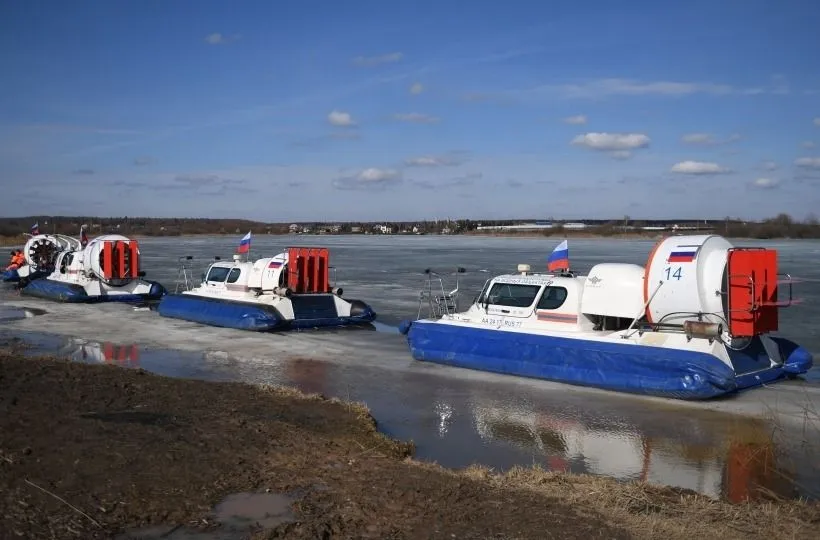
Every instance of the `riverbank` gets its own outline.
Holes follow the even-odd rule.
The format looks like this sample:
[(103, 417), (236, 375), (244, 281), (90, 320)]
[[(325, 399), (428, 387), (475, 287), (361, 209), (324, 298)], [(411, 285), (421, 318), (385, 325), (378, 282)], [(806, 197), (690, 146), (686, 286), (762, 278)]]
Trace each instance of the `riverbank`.
[(8, 346), (0, 356), (0, 530), (25, 538), (108, 538), (134, 527), (157, 526), (154, 535), (187, 529), (226, 532), (227, 525), (214, 529), (220, 513), (213, 507), (232, 494), (257, 491), (288, 500), (287, 506), (269, 510), (280, 518), (268, 520), (267, 531), (257, 530), (255, 538), (402, 538), (406, 537), (443, 538), (686, 538), (694, 535), (729, 538), (814, 537), (820, 533), (820, 505), (783, 500), (733, 505), (679, 490), (533, 469), (515, 469), (501, 476), (481, 468), (453, 471), (411, 460), (412, 445), (383, 437), (365, 406), (305, 395), (288, 389), (167, 378), (137, 370), (75, 363), (49, 358), (25, 358)]

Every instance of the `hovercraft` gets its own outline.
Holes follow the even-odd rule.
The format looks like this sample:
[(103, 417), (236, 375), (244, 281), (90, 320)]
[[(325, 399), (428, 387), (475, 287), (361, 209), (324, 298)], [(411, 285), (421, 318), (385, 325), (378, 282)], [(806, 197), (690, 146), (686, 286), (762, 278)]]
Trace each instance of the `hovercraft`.
[(160, 315), (214, 326), (253, 331), (269, 331), (361, 325), (369, 324), (376, 319), (376, 313), (369, 305), (359, 300), (342, 299), (342, 289), (331, 286), (329, 279), (329, 254), (326, 248), (291, 247), (275, 256), (251, 261), (242, 261), (242, 255), (235, 254), (232, 261), (217, 261), (209, 266), (199, 286), (163, 297), (157, 309)]
[[(432, 313), (428, 318), (402, 322), (401, 329), (416, 360), (625, 392), (692, 400), (711, 398), (806, 373), (813, 365), (812, 355), (804, 348), (783, 337), (777, 337), (779, 308), (792, 305), (792, 279), (779, 280), (776, 250), (734, 247), (727, 239), (716, 235), (672, 236), (660, 241), (651, 251), (646, 266), (606, 262), (592, 267), (587, 277), (570, 273), (566, 248), (563, 252), (566, 264), (559, 272), (531, 273), (529, 265), (519, 265), (517, 274), (500, 275), (488, 280), (480, 294), (466, 311), (458, 311), (456, 294), (432, 292), (432, 274), (420, 302), (427, 301)], [(788, 284), (788, 300), (778, 301), (779, 286)]]
[(165, 288), (157, 282), (142, 279), (146, 273), (140, 269), (140, 253), (137, 241), (120, 235), (103, 235), (92, 240), (83, 248), (64, 251), (57, 255), (52, 272), (43, 278), (32, 281), (21, 289), (22, 294), (63, 302), (87, 303), (100, 302), (138, 302), (159, 299), (166, 293)]
[(33, 280), (46, 276), (53, 271), (55, 262), (59, 254), (65, 251), (78, 250), (81, 246), (80, 241), (72, 237), (59, 234), (38, 234), (30, 237), (22, 250), (26, 263), (15, 269), (6, 270), (2, 274), (2, 281), (18, 283), (22, 286)]

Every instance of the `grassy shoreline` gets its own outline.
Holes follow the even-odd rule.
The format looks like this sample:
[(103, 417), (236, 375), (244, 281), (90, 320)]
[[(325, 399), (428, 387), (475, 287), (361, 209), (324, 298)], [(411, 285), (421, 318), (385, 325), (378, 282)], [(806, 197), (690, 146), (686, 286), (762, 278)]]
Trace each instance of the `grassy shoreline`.
[(269, 530), (256, 530), (254, 538), (403, 538), (407, 537), (444, 538), (688, 538), (694, 536), (731, 538), (820, 537), (820, 504), (778, 500), (732, 504), (681, 490), (591, 476), (549, 472), (538, 468), (517, 468), (500, 475), (480, 466), (456, 471), (412, 460), (413, 443), (395, 441), (378, 432), (376, 423), (365, 406), (303, 393), (292, 389), (178, 379), (112, 366), (79, 364), (49, 357), (23, 358), (17, 350), (0, 351), (0, 529), (29, 538), (108, 538), (130, 526), (162, 525), (210, 527), (210, 509), (224, 497), (237, 492), (268, 490), (275, 493), (299, 493), (292, 505), (296, 519)]

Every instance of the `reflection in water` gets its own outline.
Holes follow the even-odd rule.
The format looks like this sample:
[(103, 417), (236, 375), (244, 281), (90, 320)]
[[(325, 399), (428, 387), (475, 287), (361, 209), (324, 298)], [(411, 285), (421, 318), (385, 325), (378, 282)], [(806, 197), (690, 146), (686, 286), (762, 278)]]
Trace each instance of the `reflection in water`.
[(97, 342), (68, 337), (66, 344), (60, 352), (73, 360), (88, 363), (98, 363), (118, 365), (122, 367), (136, 368), (140, 367), (140, 355), (138, 346), (134, 344), (119, 344), (111, 342)]
[(548, 412), (538, 412), (491, 403), (473, 407), (476, 430), (484, 440), (497, 440), (537, 449), (550, 469), (609, 476), (624, 480), (639, 480), (689, 489), (715, 497), (723, 497), (733, 502), (755, 499), (771, 494), (782, 497), (793, 497), (792, 474), (777, 465), (775, 445), (765, 423), (758, 420), (745, 420), (723, 425), (709, 435), (716, 438), (711, 444), (681, 442), (689, 439), (681, 432), (676, 439), (648, 436), (637, 429), (613, 424), (608, 430), (586, 425), (583, 421)]
[(686, 488), (735, 502), (769, 496), (817, 498), (820, 474), (812, 448), (817, 446), (819, 433), (799, 433), (786, 426), (778, 431), (762, 420), (743, 418), (717, 412), (675, 408), (601, 396), (591, 400), (587, 395), (569, 392), (551, 393), (520, 385), (482, 380), (463, 380), (437, 377), (421, 365), (413, 364), (402, 370), (320, 361), (304, 358), (263, 358), (237, 359), (227, 352), (182, 353), (168, 350), (138, 349), (135, 345), (74, 339), (54, 341), (30, 338), (41, 353), (44, 348), (82, 362), (115, 364), (125, 367), (140, 367), (163, 375), (221, 381), (238, 381), (295, 386), (306, 392), (364, 402), (378, 421), (379, 429), (389, 436), (415, 442), (417, 458), (460, 469), (476, 462), (501, 471), (513, 466), (539, 464), (551, 470), (584, 473)]
[(439, 422), (438, 429), (439, 437), (443, 438), (447, 433), (450, 422), (453, 415), (453, 408), (448, 403), (442, 402), (437, 402), (435, 405), (435, 411), (439, 418)]
[(326, 395), (326, 388), (328, 365), (327, 363), (309, 359), (298, 358), (289, 360), (285, 364), (285, 373), (288, 378), (305, 393), (313, 393)]

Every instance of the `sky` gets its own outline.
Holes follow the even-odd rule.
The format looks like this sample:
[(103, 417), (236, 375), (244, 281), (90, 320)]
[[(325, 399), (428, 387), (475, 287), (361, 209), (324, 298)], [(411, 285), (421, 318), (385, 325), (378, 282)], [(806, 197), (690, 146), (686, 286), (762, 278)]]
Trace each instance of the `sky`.
[(137, 2), (6, 0), (0, 10), (0, 216), (55, 215), (242, 218), (272, 222), (455, 219), (584, 219), (766, 218), (784, 212), (801, 220), (820, 213), (820, 6), (816, 0), (644, 0), (561, 2), (538, 0), (475, 1), (218, 1), (144, 0)]

